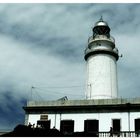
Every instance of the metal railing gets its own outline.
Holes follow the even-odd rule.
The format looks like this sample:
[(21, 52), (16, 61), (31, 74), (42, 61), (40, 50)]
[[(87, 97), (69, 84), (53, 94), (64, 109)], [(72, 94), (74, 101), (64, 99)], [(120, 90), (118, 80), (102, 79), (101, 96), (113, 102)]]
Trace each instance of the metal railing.
[(119, 132), (112, 132), (114, 133), (106, 132), (74, 132), (70, 134), (71, 133), (64, 135), (67, 136), (82, 136), (86, 137), (84, 136), (91, 137), (140, 137), (140, 132), (130, 131), (123, 131)]
[(115, 43), (115, 40), (112, 36), (108, 37), (105, 35), (95, 35), (97, 36), (92, 37), (94, 36), (89, 37), (88, 42), (89, 43), (93, 41), (100, 40), (108, 40), (114, 43)]
[(140, 137), (140, 132), (132, 131), (123, 131), (119, 132), (113, 132), (112, 134), (109, 132), (98, 132), (98, 136), (101, 137)]

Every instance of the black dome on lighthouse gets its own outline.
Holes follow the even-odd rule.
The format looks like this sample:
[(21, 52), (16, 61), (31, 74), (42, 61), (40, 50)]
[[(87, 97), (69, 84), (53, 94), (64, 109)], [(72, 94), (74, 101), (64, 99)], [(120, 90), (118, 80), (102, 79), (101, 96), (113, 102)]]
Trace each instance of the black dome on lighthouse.
[(110, 35), (110, 29), (107, 23), (108, 22), (103, 21), (102, 16), (99, 21), (96, 22), (93, 28), (93, 37), (97, 35), (105, 35), (109, 37)]
[(103, 20), (101, 16), (100, 20), (95, 23), (94, 27), (99, 26), (108, 26), (107, 22), (103, 21)]

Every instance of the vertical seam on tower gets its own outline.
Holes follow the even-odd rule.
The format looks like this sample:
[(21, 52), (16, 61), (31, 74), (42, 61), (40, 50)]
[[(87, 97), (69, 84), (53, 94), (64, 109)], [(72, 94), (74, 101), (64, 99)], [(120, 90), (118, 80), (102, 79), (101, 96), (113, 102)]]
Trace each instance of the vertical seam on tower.
[(110, 76), (111, 88), (111, 98), (112, 96), (112, 75), (111, 64), (111, 60), (109, 61), (110, 63)]
[(117, 62), (115, 62), (116, 64), (115, 63), (116, 68), (115, 66), (116, 72), (116, 81), (117, 87), (116, 85), (117, 90), (116, 88), (117, 94), (117, 99), (118, 97), (118, 74), (117, 70), (118, 72), (117, 67)]

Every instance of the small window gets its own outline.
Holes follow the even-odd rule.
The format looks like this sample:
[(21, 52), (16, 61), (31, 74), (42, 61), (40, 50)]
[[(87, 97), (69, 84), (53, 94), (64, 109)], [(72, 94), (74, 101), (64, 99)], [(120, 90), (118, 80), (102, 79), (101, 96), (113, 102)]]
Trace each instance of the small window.
[(40, 120), (45, 121), (49, 120), (48, 119), (48, 115), (44, 114), (46, 115), (40, 115)]

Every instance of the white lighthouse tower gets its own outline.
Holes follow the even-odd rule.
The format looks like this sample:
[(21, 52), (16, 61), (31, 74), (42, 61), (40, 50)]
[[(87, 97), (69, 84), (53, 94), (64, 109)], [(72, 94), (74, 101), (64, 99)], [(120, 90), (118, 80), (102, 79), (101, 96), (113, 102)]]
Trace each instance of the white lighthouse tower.
[(115, 46), (115, 42), (114, 38), (110, 36), (110, 29), (107, 23), (108, 22), (103, 21), (102, 16), (101, 19), (97, 22), (96, 22), (94, 27), (93, 28), (93, 35), (89, 38), (88, 42), (88, 46), (85, 51), (85, 59), (87, 62), (87, 73), (86, 92), (86, 99), (108, 99), (117, 98), (118, 94), (117, 72), (117, 65), (116, 61), (117, 61), (119, 57), (118, 54), (118, 50)]

